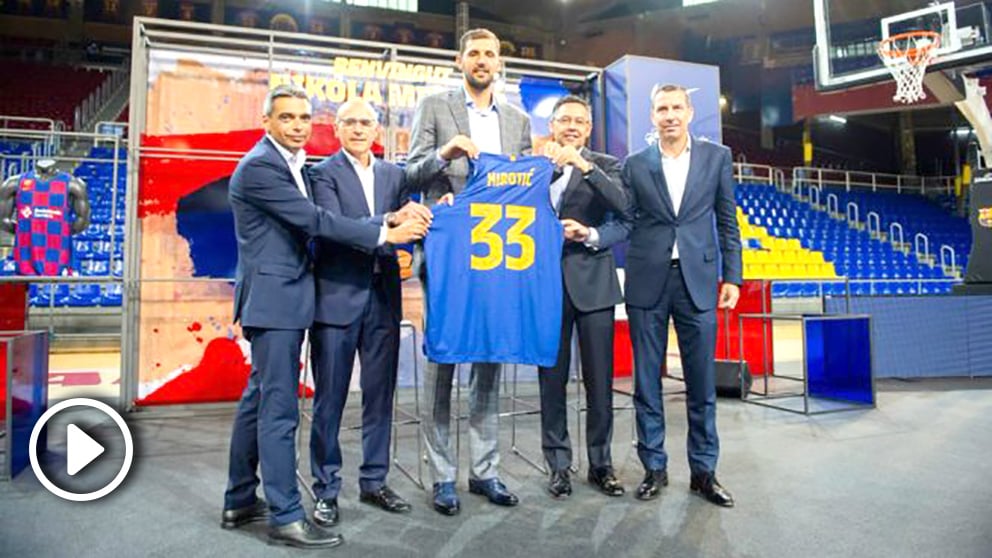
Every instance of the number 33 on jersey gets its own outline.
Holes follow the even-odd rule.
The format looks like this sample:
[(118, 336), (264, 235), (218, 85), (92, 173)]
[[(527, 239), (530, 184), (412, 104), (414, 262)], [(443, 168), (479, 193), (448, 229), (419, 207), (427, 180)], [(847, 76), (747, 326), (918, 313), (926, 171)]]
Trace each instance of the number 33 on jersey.
[(425, 348), (428, 359), (438, 363), (495, 362), (553, 366), (556, 360), (560, 333), (562, 294), (561, 268), (562, 228), (550, 203), (549, 187), (554, 166), (546, 157), (509, 157), (483, 153), (474, 161), (464, 191), (456, 197), (453, 206), (434, 206), (434, 219), (424, 244), (427, 269), (427, 300)]

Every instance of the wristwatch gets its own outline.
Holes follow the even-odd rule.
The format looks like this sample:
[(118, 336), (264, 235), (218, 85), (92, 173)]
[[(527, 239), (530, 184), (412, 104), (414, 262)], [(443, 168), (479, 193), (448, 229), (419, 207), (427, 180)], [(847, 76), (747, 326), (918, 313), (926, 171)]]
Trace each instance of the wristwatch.
[(396, 226), (396, 214), (393, 212), (387, 212), (384, 217), (384, 222), (386, 226), (391, 228)]

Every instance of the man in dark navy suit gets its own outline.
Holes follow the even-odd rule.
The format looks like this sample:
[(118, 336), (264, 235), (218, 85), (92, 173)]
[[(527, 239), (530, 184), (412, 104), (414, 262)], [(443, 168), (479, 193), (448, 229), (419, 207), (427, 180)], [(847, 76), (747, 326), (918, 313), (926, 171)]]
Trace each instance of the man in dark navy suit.
[[(235, 417), (230, 454), (229, 477), (221, 526), (231, 528), (269, 516), (269, 542), (301, 547), (337, 546), (343, 538), (314, 527), (305, 518), (296, 481), (294, 436), (298, 422), (297, 395), (300, 352), (305, 330), (312, 324), (314, 311), (314, 282), (307, 247), (310, 237), (330, 238), (370, 253), (386, 243), (402, 243), (423, 237), (428, 224), (406, 215), (390, 219), (397, 227), (389, 227), (383, 219), (347, 219), (312, 204), (309, 182), (303, 170), (306, 155), (302, 148), (311, 136), (311, 106), (305, 91), (295, 86), (278, 86), (268, 93), (262, 110), (266, 135), (239, 163), (230, 181), (229, 195), (235, 220), (239, 260), (236, 277), (234, 321), (239, 321), (251, 346), (252, 369)], [(255, 495), (260, 467), (267, 503)]]
[[(630, 195), (633, 223), (627, 255), (625, 292), (635, 363), (635, 406), (638, 440), (638, 455), (647, 472), (635, 495), (642, 500), (654, 499), (668, 482), (666, 452), (664, 448), (665, 425), (660, 373), (667, 350), (669, 319), (673, 317), (679, 345), (687, 393), (688, 423), (688, 455), (691, 474), (690, 489), (713, 503), (727, 507), (733, 506), (733, 497), (717, 482), (715, 474), (719, 450), (716, 422), (715, 372), (716, 308), (733, 308), (737, 303), (742, 275), (740, 232), (737, 228), (731, 153), (728, 147), (689, 137), (688, 126), (694, 112), (686, 88), (676, 85), (656, 86), (651, 93), (651, 116), (660, 140), (627, 158), (621, 175)], [(723, 282), (717, 295), (720, 276)]]
[[(334, 240), (320, 240), (315, 270), (317, 295), (314, 322), (311, 332), (315, 383), (315, 400), (310, 449), (316, 504), (312, 520), (320, 526), (334, 526), (339, 520), (338, 501), (342, 457), (338, 437), (357, 350), (361, 368), (363, 462), (359, 474), (360, 500), (391, 512), (408, 512), (411, 506), (387, 485), (393, 397), (397, 376), (401, 313), (400, 269), (395, 249), (388, 244), (368, 253)], [(405, 198), (403, 169), (375, 157), (370, 150), (380, 130), (377, 112), (362, 98), (343, 102), (336, 114), (336, 130), (343, 149), (310, 170), (316, 205), (340, 212), (342, 216), (360, 219), (399, 210)], [(431, 214), (425, 206), (410, 201), (403, 209), (429, 222)]]
[(558, 358), (554, 367), (539, 369), (543, 453), (551, 471), (547, 490), (555, 498), (567, 497), (572, 491), (569, 470), (572, 464), (572, 452), (566, 420), (566, 388), (569, 376), (573, 326), (578, 330), (582, 377), (586, 389), (587, 451), (589, 462), (588, 481), (600, 491), (611, 496), (624, 495), (624, 488), (613, 472), (610, 447), (613, 421), (612, 395), (613, 373), (614, 309), (622, 297), (611, 246), (626, 239), (629, 225), (616, 217), (628, 208), (627, 196), (620, 180), (620, 163), (615, 157), (585, 148), (592, 126), (590, 105), (583, 98), (569, 95), (558, 100), (553, 109), (550, 127), (554, 139), (544, 145), (543, 151), (562, 169), (550, 187), (552, 204), (563, 224), (566, 241), (562, 251), (563, 310)]

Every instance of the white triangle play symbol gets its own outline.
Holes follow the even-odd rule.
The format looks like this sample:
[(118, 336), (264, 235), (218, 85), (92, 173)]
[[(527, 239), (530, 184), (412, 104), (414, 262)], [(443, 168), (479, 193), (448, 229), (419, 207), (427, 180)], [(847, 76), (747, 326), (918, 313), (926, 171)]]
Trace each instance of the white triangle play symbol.
[(67, 472), (71, 477), (84, 468), (104, 452), (105, 448), (82, 430), (73, 424), (69, 424), (67, 428)]

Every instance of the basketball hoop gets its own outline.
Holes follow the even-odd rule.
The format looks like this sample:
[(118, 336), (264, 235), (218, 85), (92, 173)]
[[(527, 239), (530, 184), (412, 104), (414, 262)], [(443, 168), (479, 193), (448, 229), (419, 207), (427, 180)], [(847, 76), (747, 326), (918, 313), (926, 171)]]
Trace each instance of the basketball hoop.
[(927, 98), (923, 87), (923, 79), (927, 68), (934, 59), (940, 43), (940, 34), (932, 31), (911, 31), (894, 35), (880, 42), (877, 50), (878, 54), (896, 81), (897, 89), (892, 100), (907, 104)]

